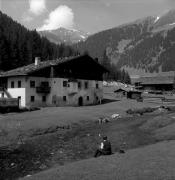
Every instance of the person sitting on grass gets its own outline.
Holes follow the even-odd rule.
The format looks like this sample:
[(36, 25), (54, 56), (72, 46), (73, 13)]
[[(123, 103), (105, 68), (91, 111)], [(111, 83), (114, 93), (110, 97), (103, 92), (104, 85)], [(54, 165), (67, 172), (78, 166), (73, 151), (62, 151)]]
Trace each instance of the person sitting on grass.
[(110, 141), (108, 139), (106, 135), (105, 137), (104, 135), (103, 140), (100, 145), (100, 148), (96, 150), (94, 157), (97, 157), (103, 155), (111, 155), (112, 154), (111, 145)]

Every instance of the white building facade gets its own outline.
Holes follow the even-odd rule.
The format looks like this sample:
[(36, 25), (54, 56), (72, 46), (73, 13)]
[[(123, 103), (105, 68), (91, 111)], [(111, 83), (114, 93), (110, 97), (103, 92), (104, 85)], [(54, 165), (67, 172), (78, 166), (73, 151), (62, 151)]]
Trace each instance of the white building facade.
[[(19, 99), (19, 105), (22, 107), (28, 107), (61, 106), (79, 106), (96, 104), (100, 104), (103, 97), (103, 90), (102, 77), (106, 70), (94, 60), (86, 55), (60, 61), (40, 62), (24, 67), (4, 73), (0, 78), (5, 78), (7, 83), (6, 88), (11, 97)], [(83, 68), (79, 68), (79, 66), (82, 66), (82, 61), (84, 64)]]

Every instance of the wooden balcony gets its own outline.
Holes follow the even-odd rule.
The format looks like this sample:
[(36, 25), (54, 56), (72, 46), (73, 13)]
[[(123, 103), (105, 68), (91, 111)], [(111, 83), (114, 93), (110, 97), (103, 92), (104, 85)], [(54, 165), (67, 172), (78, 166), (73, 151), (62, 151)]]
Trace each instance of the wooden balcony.
[(51, 87), (47, 86), (38, 86), (40, 87), (36, 87), (36, 92), (38, 93), (42, 93), (46, 94), (50, 93)]

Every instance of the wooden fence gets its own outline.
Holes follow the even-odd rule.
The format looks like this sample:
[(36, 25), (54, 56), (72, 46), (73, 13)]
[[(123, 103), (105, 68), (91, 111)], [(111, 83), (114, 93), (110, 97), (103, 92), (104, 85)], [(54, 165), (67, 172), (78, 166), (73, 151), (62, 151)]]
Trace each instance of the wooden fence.
[(4, 108), (7, 107), (13, 107), (11, 108), (15, 107), (19, 107), (19, 102), (18, 98), (0, 98), (0, 107)]

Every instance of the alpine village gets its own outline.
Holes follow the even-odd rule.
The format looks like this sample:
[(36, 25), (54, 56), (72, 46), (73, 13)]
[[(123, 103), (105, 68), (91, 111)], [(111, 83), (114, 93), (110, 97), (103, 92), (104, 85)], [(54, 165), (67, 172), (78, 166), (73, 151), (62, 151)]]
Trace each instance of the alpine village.
[[(175, 10), (171, 9), (159, 16), (147, 16), (143, 18), (133, 19), (133, 21), (93, 33), (88, 33), (70, 28), (60, 27), (50, 30), (39, 30), (28, 28), (7, 13), (0, 11), (0, 180), (14, 180), (18, 179), (25, 180), (101, 180), (175, 180), (175, 174), (175, 41)], [(44, 0), (31, 0), (30, 3), (35, 2), (36, 9), (40, 1), (45, 2)], [(49, 14), (51, 19), (56, 10)], [(31, 10), (26, 13), (32, 17)], [(60, 14), (66, 6), (59, 10)]]

